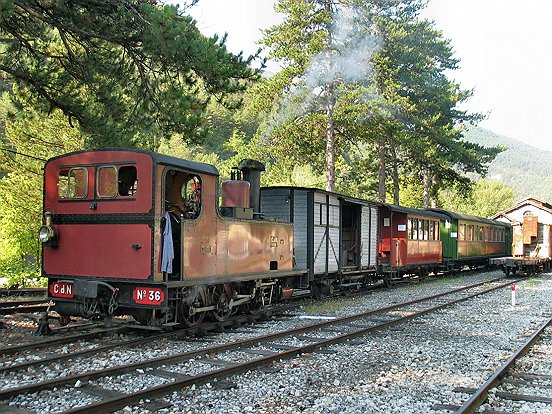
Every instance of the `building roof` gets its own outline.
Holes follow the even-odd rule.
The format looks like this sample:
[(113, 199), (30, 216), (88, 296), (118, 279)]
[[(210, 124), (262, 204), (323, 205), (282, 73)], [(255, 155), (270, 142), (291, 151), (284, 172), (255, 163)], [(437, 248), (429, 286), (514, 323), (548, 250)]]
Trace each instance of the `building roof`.
[(499, 217), (505, 217), (509, 219), (508, 214), (512, 213), (512, 212), (517, 210), (526, 205), (531, 205), (548, 213), (552, 214), (552, 205), (546, 202), (540, 200), (533, 197), (529, 197), (522, 200), (510, 208), (498, 213), (491, 217), (491, 219), (495, 219)]

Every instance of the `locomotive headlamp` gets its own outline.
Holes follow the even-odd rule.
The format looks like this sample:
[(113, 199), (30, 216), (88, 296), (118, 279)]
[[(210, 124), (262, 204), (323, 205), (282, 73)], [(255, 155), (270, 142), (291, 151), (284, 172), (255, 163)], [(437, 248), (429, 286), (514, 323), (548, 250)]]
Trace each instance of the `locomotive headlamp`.
[(49, 241), (55, 236), (55, 232), (53, 228), (48, 226), (42, 226), (39, 231), (39, 240), (44, 243), (48, 242)]
[(56, 230), (53, 226), (53, 212), (46, 212), (44, 215), (44, 225), (40, 227), (39, 234), (39, 238), (40, 242), (45, 243), (51, 243), (55, 238), (57, 234)]

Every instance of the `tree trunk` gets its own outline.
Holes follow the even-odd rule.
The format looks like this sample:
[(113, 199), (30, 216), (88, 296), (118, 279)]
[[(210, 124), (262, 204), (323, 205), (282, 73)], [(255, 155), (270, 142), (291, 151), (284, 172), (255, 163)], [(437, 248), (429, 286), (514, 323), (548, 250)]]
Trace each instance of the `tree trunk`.
[(398, 205), (400, 204), (399, 197), (399, 190), (400, 192), (399, 183), (398, 162), (397, 157), (396, 150), (392, 142), (390, 146), (390, 150), (392, 157), (392, 168), (393, 190), (393, 204)]
[(334, 109), (336, 100), (334, 92), (334, 87), (332, 83), (327, 86), (327, 93), (326, 114), (327, 118), (326, 131), (326, 191), (335, 192), (335, 137), (334, 114)]
[[(326, 191), (335, 192), (335, 153), (336, 155), (335, 140), (334, 109), (336, 101), (334, 86), (332, 81), (325, 86), (326, 91), (326, 137), (326, 158), (325, 162), (326, 172)], [(333, 39), (331, 25), (328, 28), (328, 39), (330, 54), (332, 49)], [(324, 7), (327, 12), (331, 14), (333, 1), (331, 0), (325, 0)], [(333, 60), (330, 58), (328, 61), (328, 72), (332, 71)]]
[(386, 202), (386, 162), (385, 158), (386, 152), (386, 147), (385, 142), (382, 138), (378, 144), (379, 166), (379, 181), (378, 202)]
[(425, 209), (429, 208), (430, 192), (430, 183), (429, 170), (427, 166), (424, 166), (422, 171), (423, 175), (423, 208), (426, 208)]
[(432, 174), (431, 179), (432, 186), (431, 197), (431, 208), (438, 208), (440, 207), (438, 202), (437, 191), (437, 180), (435, 174)]

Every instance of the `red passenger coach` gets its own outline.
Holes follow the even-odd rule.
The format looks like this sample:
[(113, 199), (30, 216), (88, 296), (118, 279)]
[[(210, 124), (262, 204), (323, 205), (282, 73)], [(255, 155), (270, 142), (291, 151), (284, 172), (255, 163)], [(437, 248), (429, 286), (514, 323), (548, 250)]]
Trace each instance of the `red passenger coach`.
[[(257, 220), (253, 207), (231, 205), (218, 209), (218, 170), (212, 166), (145, 151), (115, 149), (77, 152), (50, 159), (45, 166), (44, 205), (44, 224), (39, 232), (43, 247), (43, 274), (49, 279), (49, 298), (56, 301), (56, 309), (66, 322), (70, 316), (110, 318), (113, 314), (130, 314), (142, 323), (152, 325), (199, 324), (206, 313), (218, 320), (224, 320), (240, 306), (264, 304), (291, 295), (284, 278), (293, 275), (293, 225)], [(241, 169), (255, 178), (252, 182), (258, 187), (261, 168), (253, 162), (245, 162)], [(240, 190), (246, 196), (258, 197), (259, 191), (249, 191), (250, 182), (241, 181)], [(251, 202), (258, 207), (259, 200)]]
[(423, 276), (430, 272), (438, 269), (442, 263), (442, 243), (440, 237), (440, 221), (447, 219), (445, 215), (431, 211), (421, 210), (392, 205), (382, 204), (380, 210), (380, 230), (379, 253), (380, 272), (384, 275), (386, 281), (401, 279), (404, 274), (416, 274)]

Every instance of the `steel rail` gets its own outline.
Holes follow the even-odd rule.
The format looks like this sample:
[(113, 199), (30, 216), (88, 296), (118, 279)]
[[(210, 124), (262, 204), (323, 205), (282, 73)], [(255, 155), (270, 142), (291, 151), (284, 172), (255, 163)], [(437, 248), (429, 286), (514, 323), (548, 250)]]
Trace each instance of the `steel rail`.
[(12, 301), (8, 300), (4, 300), (0, 301), (0, 310), (4, 308), (8, 308), (20, 306), (26, 306), (31, 305), (44, 304), (48, 302), (48, 301), (45, 297), (44, 299), (24, 300), (14, 300)]
[(122, 326), (75, 335), (70, 335), (59, 338), (39, 341), (32, 343), (16, 345), (3, 348), (0, 348), (0, 355), (12, 355), (22, 351), (38, 349), (54, 345), (60, 345), (81, 340), (94, 338), (113, 333), (120, 333), (128, 330), (129, 328), (123, 325)]
[(26, 305), (10, 306), (0, 306), (0, 315), (16, 314), (29, 313), (43, 313), (49, 310), (54, 310), (52, 305), (45, 304), (41, 304), (45, 302), (43, 301), (39, 302), (39, 304)]
[(548, 321), (544, 322), (522, 346), (501, 366), (494, 373), (456, 412), (456, 414), (469, 414), (474, 413), (487, 398), (489, 391), (495, 387), (517, 360), (527, 352), (544, 332), (547, 327), (552, 324), (552, 317)]
[(46, 291), (48, 290), (44, 287), (41, 287), (37, 288), (0, 288), (0, 296), (21, 295), (34, 295), (44, 293), (48, 292)]
[[(27, 361), (21, 363), (0, 367), (0, 375), (9, 372), (24, 370), (31, 367), (48, 364), (59, 361), (92, 355), (119, 348), (126, 348), (161, 339), (165, 339), (175, 337), (179, 338), (199, 333), (197, 328), (191, 328), (173, 331), (160, 333), (139, 338), (132, 339), (88, 349), (77, 351), (62, 355), (58, 354), (45, 357), (37, 360)], [(128, 331), (141, 328), (131, 324), (125, 325), (118, 326), (115, 331), (97, 331), (97, 333), (92, 333), (92, 338), (89, 333), (65, 337), (59, 339), (42, 341), (37, 344), (29, 344), (30, 348), (25, 349), (21, 346), (0, 349), (0, 354), (5, 353), (9, 354), (19, 350), (38, 349), (48, 346), (57, 345), (67, 343), (64, 338), (69, 338), (71, 342), (84, 339), (94, 339), (96, 334), (102, 335), (113, 333), (120, 333), (121, 329)], [(203, 328), (203, 332), (216, 331), (220, 331), (226, 327), (231, 326), (235, 327), (242, 324), (264, 319), (270, 315), (275, 311), (284, 311), (296, 308), (299, 305), (285, 305), (277, 309), (270, 309), (251, 315), (238, 315), (236, 319), (222, 322), (215, 322), (206, 324)]]

